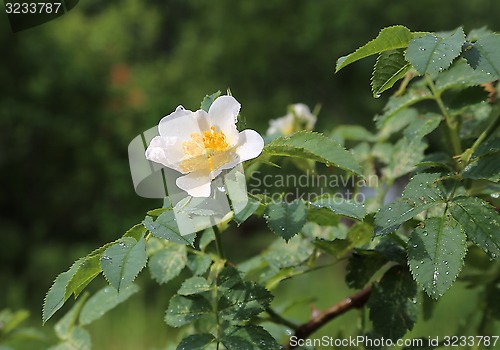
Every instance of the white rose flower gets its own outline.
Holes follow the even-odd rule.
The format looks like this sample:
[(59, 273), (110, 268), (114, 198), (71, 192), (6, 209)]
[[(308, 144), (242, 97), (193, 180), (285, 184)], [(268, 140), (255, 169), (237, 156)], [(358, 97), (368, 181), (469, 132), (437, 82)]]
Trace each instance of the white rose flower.
[(312, 114), (308, 106), (302, 103), (298, 103), (289, 106), (288, 113), (284, 116), (270, 121), (270, 125), (266, 133), (269, 135), (280, 134), (286, 136), (290, 135), (295, 132), (302, 130), (312, 130), (314, 127), (317, 119), (316, 115)]
[(211, 193), (211, 181), (217, 177), (223, 170), (233, 168), (238, 164), (258, 156), (263, 149), (264, 141), (260, 134), (250, 129), (239, 132), (236, 127), (237, 118), (241, 105), (233, 96), (220, 96), (213, 103), (207, 112), (200, 110), (193, 112), (180, 106), (175, 111), (161, 120), (158, 127), (160, 136), (153, 137), (145, 153), (147, 159), (178, 171), (185, 175), (176, 179), (177, 186), (193, 197), (209, 197)]

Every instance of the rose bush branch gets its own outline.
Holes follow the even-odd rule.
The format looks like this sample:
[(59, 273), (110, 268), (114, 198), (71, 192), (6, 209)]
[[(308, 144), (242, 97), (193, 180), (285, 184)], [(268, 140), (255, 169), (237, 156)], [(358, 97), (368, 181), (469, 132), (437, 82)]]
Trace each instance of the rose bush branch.
[[(372, 288), (368, 287), (357, 293), (326, 309), (319, 311), (315, 310), (313, 315), (309, 321), (293, 329), (296, 339), (305, 339), (309, 337), (329, 322), (349, 311), (356, 308), (361, 308), (365, 306), (369, 299)], [(284, 347), (286, 349), (292, 349), (296, 348), (287, 343)]]

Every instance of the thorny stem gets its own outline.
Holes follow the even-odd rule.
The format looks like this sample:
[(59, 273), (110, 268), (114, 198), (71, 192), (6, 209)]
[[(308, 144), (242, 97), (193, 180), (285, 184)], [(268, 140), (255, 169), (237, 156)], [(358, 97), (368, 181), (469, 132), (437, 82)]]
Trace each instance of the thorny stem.
[(445, 119), (446, 125), (446, 129), (447, 137), (450, 143), (453, 150), (454, 155), (458, 155), (462, 154), (462, 149), (460, 139), (458, 133), (458, 124), (454, 121), (452, 119), (448, 112), (446, 107), (443, 102), (441, 98), (441, 93), (438, 93), (432, 80), (429, 75), (426, 75), (425, 78), (430, 89), (433, 95), (433, 98), (436, 102), (442, 114)]
[[(362, 308), (367, 302), (370, 296), (372, 290), (371, 286), (362, 290), (354, 295), (343, 300), (337, 304), (330, 307), (322, 311), (317, 312), (309, 321), (301, 325), (295, 329), (295, 336), (299, 339), (306, 339), (320, 328), (332, 320), (352, 309), (357, 308)], [(286, 350), (290, 350), (294, 348), (291, 344), (287, 344), (284, 348)]]

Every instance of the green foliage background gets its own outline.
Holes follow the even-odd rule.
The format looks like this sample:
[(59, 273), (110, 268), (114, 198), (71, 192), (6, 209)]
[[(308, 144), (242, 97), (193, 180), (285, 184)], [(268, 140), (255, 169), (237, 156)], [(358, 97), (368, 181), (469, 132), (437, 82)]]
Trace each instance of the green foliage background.
[[(194, 109), (205, 94), (229, 87), (242, 104), (247, 126), (265, 133), (268, 119), (284, 115), (288, 103), (322, 104), (318, 128), (327, 129), (343, 123), (372, 125), (372, 116), (382, 105), (382, 101), (374, 101), (366, 81), (371, 69), (369, 60), (333, 76), (335, 60), (375, 36), (382, 27), (400, 22), (413, 30), (450, 30), (462, 25), (468, 30), (485, 25), (498, 32), (499, 1), (484, 0), (459, 0), (452, 3), (423, 0), (418, 2), (297, 0), (247, 1), (214, 0), (210, 1), (178, 0), (142, 2), (138, 0), (109, 1), (85, 0), (66, 15), (52, 22), (15, 34), (11, 33), (5, 14), (0, 12), (0, 40), (2, 68), (0, 74), (0, 307), (29, 307), (37, 315), (44, 294), (56, 275), (78, 257), (95, 247), (116, 238), (126, 229), (142, 219), (145, 211), (160, 205), (158, 201), (141, 199), (134, 193), (128, 169), (127, 145), (138, 133), (155, 125), (162, 116), (173, 111), (178, 104)], [(244, 232), (233, 238), (232, 256), (238, 256), (241, 242), (266, 240)], [(299, 285), (284, 292), (295, 298), (301, 293)], [(136, 313), (142, 315), (143, 307), (135, 305)], [(154, 309), (156, 304), (144, 307)]]

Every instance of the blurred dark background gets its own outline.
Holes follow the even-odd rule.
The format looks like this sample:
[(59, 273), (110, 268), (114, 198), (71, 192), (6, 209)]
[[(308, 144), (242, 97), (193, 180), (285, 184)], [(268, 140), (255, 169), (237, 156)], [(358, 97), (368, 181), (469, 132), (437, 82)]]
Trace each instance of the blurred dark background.
[(0, 180), (0, 309), (26, 307), (38, 316), (44, 294), (57, 274), (65, 270), (73, 261), (96, 247), (119, 237), (128, 228), (143, 219), (145, 211), (160, 206), (160, 201), (142, 199), (135, 194), (129, 172), (127, 153), (128, 143), (142, 131), (151, 127), (181, 104), (190, 109), (197, 109), (204, 95), (229, 88), (242, 105), (242, 112), (248, 126), (264, 133), (269, 119), (284, 115), (289, 103), (303, 102), (312, 107), (322, 105), (317, 130), (327, 130), (342, 123), (372, 125), (372, 116), (383, 106), (384, 98), (375, 101), (370, 92), (369, 81), (372, 61), (360, 62), (334, 76), (335, 61), (376, 36), (382, 27), (400, 23), (415, 31), (449, 30), (463, 25), (466, 31), (483, 26), (499, 31), (500, 2), (488, 0), (459, 0), (452, 2), (421, 1), (283, 0), (264, 1), (196, 0), (141, 1), (137, 0), (108, 1), (84, 0), (64, 16), (46, 24), (16, 33), (11, 32), (5, 13), (0, 13)]

